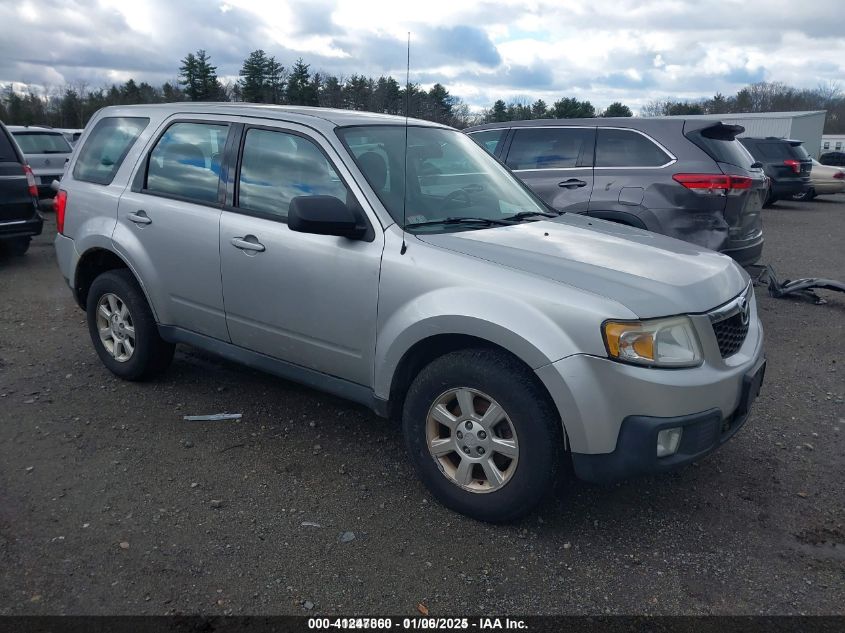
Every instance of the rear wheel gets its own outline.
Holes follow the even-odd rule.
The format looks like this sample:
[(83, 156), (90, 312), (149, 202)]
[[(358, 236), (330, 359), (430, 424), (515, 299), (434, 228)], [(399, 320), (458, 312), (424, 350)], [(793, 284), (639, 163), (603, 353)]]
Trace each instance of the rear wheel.
[(159, 335), (156, 323), (145, 297), (130, 271), (125, 268), (102, 273), (94, 281), (87, 295), (87, 321), (92, 342), (101, 360), (108, 369), (120, 377), (129, 380), (142, 380), (150, 378), (166, 369), (173, 357), (175, 346), (164, 341)]
[(561, 424), (555, 408), (531, 371), (509, 355), (493, 350), (476, 349), (453, 352), (435, 360), (419, 373), (408, 392), (403, 413), (403, 427), (407, 448), (418, 475), (433, 495), (450, 509), (483, 521), (501, 522), (514, 520), (531, 511), (550, 490), (563, 457)]

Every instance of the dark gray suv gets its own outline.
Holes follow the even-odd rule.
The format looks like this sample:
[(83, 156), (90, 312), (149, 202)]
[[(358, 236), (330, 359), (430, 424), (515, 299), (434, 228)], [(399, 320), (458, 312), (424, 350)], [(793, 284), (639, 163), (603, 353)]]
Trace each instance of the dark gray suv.
[(761, 210), (767, 191), (767, 179), (760, 166), (736, 138), (745, 129), (717, 121), (673, 118), (624, 118), (537, 120), (488, 124), (467, 129), (467, 134), (504, 163), (549, 205), (563, 211), (586, 214), (663, 234), (728, 254), (744, 266), (759, 260), (763, 246)]

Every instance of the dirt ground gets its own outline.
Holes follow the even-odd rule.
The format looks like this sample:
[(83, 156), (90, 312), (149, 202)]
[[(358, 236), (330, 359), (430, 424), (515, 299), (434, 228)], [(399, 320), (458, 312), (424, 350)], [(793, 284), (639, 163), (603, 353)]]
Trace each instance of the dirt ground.
[[(826, 305), (769, 298), (764, 287), (756, 288), (767, 338), (768, 369), (762, 393), (745, 428), (718, 452), (679, 473), (602, 487), (564, 480), (536, 513), (514, 526), (489, 526), (455, 515), (436, 504), (415, 478), (405, 456), (399, 429), (358, 407), (320, 393), (180, 347), (170, 370), (154, 383), (134, 384), (115, 379), (96, 358), (83, 319), (57, 269), (52, 246), (53, 218), (49, 213), (45, 231), (25, 257), (0, 260), (0, 614), (224, 614), (415, 613), (420, 602), (433, 614), (844, 614), (845, 602), (845, 295), (825, 291)], [(845, 195), (804, 204), (782, 202), (765, 211), (766, 261), (783, 277), (825, 276), (845, 281)], [(183, 414), (244, 413), (238, 422), (185, 422)]]

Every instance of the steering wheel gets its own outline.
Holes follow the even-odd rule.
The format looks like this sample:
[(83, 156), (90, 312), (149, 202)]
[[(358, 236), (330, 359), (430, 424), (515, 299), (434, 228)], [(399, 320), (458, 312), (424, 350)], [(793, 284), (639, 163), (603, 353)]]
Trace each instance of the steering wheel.
[(444, 202), (452, 202), (460, 204), (461, 206), (468, 207), (473, 203), (469, 192), (464, 189), (457, 189), (447, 194), (444, 198)]

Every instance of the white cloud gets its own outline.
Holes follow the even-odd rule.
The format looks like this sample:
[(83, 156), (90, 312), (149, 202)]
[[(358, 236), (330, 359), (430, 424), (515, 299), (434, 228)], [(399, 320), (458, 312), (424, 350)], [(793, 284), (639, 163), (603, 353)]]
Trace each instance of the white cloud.
[[(99, 0), (96, 4), (82, 0), (28, 0), (0, 3), (0, 20), (6, 27), (0, 45), (0, 83), (56, 84), (82, 79), (94, 86), (131, 77), (152, 82), (172, 81), (178, 71), (179, 60), (189, 51), (206, 48), (221, 76), (236, 77), (243, 58), (254, 48), (263, 48), (288, 67), (300, 56), (316, 70), (347, 76), (354, 74), (404, 76), (404, 50), (407, 31), (412, 31), (412, 80), (428, 85), (438, 81), (475, 106), (488, 105), (497, 98), (540, 97), (550, 102), (565, 95), (589, 99), (599, 108), (616, 99), (635, 107), (656, 97), (693, 97), (732, 93), (751, 80), (764, 79), (805, 87), (845, 78), (845, 31), (833, 16), (841, 14), (843, 0), (813, 0), (796, 9), (795, 0), (711, 0), (704, 10), (699, 0), (666, 0), (647, 3), (637, 0), (485, 0), (467, 3), (444, 0), (409, 2), (393, 0), (293, 0), (270, 2), (259, 0)], [(43, 33), (52, 33), (45, 47)]]

